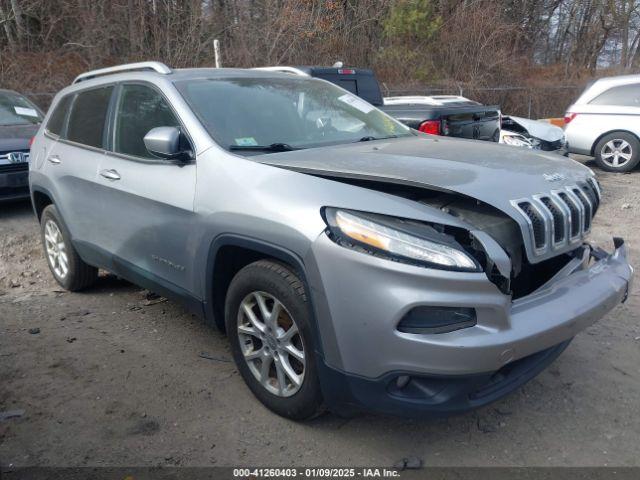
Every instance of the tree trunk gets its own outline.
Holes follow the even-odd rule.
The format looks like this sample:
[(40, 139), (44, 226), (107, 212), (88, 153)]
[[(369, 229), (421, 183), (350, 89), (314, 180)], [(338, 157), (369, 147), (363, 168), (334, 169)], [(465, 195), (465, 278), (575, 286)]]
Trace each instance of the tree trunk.
[(18, 43), (20, 47), (24, 47), (24, 42), (26, 34), (25, 26), (22, 14), (22, 10), (19, 4), (18, 0), (11, 0), (11, 6), (14, 14), (16, 26), (16, 32)]
[(16, 52), (16, 44), (8, 17), (5, 13), (0, 3), (0, 20), (2, 23), (7, 39), (8, 44), (12, 52)]

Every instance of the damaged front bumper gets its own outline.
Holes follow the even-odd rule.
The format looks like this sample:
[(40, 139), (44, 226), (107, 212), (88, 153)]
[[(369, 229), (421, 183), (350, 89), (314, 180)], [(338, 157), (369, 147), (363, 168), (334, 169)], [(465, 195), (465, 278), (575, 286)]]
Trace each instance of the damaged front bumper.
[[(323, 390), (330, 403), (364, 405), (375, 410), (397, 413), (396, 407), (411, 414), (435, 412), (449, 413), (475, 407), (494, 400), (518, 387), (538, 373), (559, 355), (573, 337), (628, 297), (634, 270), (627, 260), (627, 250), (622, 239), (614, 239), (615, 249), (611, 254), (585, 245), (582, 256), (573, 260), (544, 285), (528, 296), (513, 301), (488, 280), (484, 273), (447, 272), (393, 263), (340, 247), (320, 237), (313, 248), (318, 274), (322, 280), (323, 289), (314, 289), (314, 303), (326, 305), (326, 313), (319, 324), (324, 349)], [(442, 334), (416, 334), (399, 332), (397, 324), (409, 310), (420, 305), (475, 308), (477, 315), (477, 325)], [(337, 391), (331, 384), (342, 385)]]

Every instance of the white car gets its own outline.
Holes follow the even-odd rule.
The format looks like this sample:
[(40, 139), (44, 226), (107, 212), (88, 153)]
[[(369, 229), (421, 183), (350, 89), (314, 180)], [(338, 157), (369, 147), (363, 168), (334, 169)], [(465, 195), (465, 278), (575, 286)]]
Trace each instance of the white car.
[(627, 172), (632, 170), (640, 161), (640, 75), (628, 75), (599, 79), (588, 87), (573, 105), (571, 105), (565, 115), (565, 132), (570, 152), (595, 156), (596, 161), (603, 170), (615, 172)]
[(501, 118), (501, 129), (499, 139), (499, 143), (545, 151), (550, 151), (567, 157), (568, 153), (565, 134), (563, 129), (545, 121), (529, 119), (510, 115), (508, 116), (503, 115)]

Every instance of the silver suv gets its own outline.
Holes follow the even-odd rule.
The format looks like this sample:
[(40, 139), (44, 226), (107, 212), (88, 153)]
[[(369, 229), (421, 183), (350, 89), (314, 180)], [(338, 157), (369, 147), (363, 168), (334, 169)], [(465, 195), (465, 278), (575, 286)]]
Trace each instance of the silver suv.
[(587, 88), (565, 114), (565, 132), (570, 151), (576, 153), (595, 156), (596, 161), (603, 170), (615, 172), (630, 172), (640, 163), (640, 75), (627, 75), (599, 79)]
[(74, 292), (94, 283), (99, 267), (161, 294), (182, 300), (188, 308), (227, 333), (236, 365), (254, 395), (277, 414), (303, 420), (328, 409), (346, 415), (362, 409), (406, 415), (442, 415), (474, 408), (497, 399), (531, 379), (562, 352), (573, 337), (627, 297), (632, 274), (623, 240), (614, 238), (615, 251), (610, 254), (584, 243), (601, 198), (598, 183), (589, 169), (563, 157), (499, 145), (429, 136), (411, 130), (352, 94), (326, 81), (270, 72), (234, 69), (171, 69), (159, 63), (142, 63), (85, 73), (57, 95), (32, 146), (31, 192), (49, 265), (57, 282)]

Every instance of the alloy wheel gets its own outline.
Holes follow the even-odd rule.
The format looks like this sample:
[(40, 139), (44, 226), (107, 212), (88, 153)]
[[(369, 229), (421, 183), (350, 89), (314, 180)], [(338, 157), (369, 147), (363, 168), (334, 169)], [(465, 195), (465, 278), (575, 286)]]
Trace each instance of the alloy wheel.
[(279, 300), (266, 292), (256, 291), (246, 296), (241, 303), (238, 314), (237, 329), (241, 351), (245, 361), (255, 378), (269, 393), (281, 397), (290, 397), (299, 391), (304, 380), (305, 368), (305, 350), (302, 338), (295, 320)]
[(620, 168), (630, 161), (633, 153), (631, 145), (626, 141), (622, 139), (612, 139), (603, 146), (601, 150), (601, 158), (604, 163), (615, 168)]
[(52, 220), (47, 220), (45, 227), (45, 232), (44, 236), (45, 244), (45, 248), (50, 265), (56, 275), (61, 279), (65, 278), (69, 270), (69, 262), (65, 244), (62, 234), (57, 224)]

